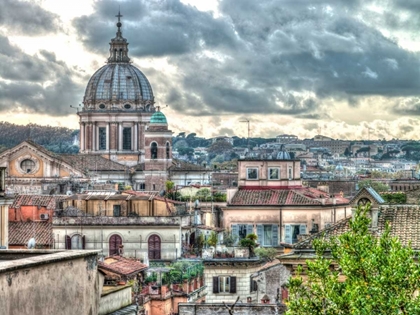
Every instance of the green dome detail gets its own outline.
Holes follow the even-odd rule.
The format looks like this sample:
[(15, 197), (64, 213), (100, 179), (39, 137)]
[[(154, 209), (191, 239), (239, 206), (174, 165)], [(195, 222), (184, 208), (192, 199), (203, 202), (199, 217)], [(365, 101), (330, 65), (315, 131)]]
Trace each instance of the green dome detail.
[(150, 123), (151, 124), (167, 124), (167, 121), (165, 116), (162, 112), (158, 111), (157, 111), (151, 116)]

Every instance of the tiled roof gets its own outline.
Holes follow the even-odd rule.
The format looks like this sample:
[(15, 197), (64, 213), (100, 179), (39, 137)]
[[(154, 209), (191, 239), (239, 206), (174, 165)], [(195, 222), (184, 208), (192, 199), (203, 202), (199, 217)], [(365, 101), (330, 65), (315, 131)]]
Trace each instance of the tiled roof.
[(22, 222), (18, 222), (11, 221), (9, 224), (9, 245), (26, 245), (31, 238), (34, 237), (37, 245), (48, 245), (52, 244), (52, 224), (49, 222), (36, 222), (30, 221)]
[(54, 195), (55, 196), (47, 195), (18, 195), (15, 199), (13, 203), (10, 208), (14, 209), (18, 209), (22, 206), (35, 206), (44, 207), (48, 210), (55, 210), (57, 201), (62, 200), (66, 198), (66, 196)]
[(126, 167), (123, 165), (105, 158), (100, 155), (93, 155), (71, 154), (64, 154), (59, 157), (65, 162), (71, 166), (82, 171), (125, 171)]
[(105, 258), (104, 262), (99, 262), (99, 268), (107, 270), (112, 272), (116, 274), (127, 276), (132, 274), (137, 273), (148, 268), (148, 266), (135, 259), (131, 259), (123, 257), (117, 256), (114, 256)]
[[(379, 207), (378, 228), (375, 232), (379, 235), (385, 231), (386, 221), (391, 225), (391, 236), (397, 237), (403, 246), (410, 246), (416, 250), (420, 250), (420, 207), (416, 205), (406, 205), (402, 206), (383, 206)], [(322, 238), (329, 238), (332, 236), (337, 236), (349, 231), (350, 228), (349, 223), (352, 217), (348, 217), (325, 229), (294, 245), (294, 249), (299, 249), (312, 248), (312, 243), (313, 239)]]
[(313, 188), (301, 187), (303, 188), (283, 189), (239, 189), (232, 199), (230, 205), (312, 205), (333, 204), (335, 198), (335, 204), (348, 204), (348, 199), (338, 196), (334, 196), (334, 199), (324, 192)]

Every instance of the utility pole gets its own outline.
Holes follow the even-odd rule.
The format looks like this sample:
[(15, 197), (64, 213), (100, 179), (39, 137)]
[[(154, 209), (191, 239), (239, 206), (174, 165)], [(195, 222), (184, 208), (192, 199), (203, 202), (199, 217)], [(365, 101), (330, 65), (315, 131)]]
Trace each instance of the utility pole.
[(249, 146), (250, 130), (250, 121), (249, 119), (245, 119), (240, 121), (241, 122), (246, 122), (247, 124), (247, 132), (248, 130), (247, 139), (247, 148), (249, 153)]

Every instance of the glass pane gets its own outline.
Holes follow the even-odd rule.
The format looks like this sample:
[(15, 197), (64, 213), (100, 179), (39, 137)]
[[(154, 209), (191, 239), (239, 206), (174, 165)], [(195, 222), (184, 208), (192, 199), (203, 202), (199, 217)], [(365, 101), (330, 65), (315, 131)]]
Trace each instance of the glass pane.
[(106, 150), (106, 128), (104, 127), (100, 127), (99, 130), (99, 150)]
[(271, 246), (272, 244), (272, 226), (270, 225), (264, 225), (264, 245), (267, 246)]
[(131, 129), (130, 127), (127, 127), (123, 128), (123, 150), (131, 150)]

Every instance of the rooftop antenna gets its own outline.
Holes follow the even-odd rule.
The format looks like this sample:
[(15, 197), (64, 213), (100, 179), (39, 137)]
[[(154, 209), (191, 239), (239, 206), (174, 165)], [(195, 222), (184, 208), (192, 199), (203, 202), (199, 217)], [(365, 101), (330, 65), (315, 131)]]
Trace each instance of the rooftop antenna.
[(248, 154), (249, 152), (249, 146), (250, 130), (250, 121), (249, 119), (245, 119), (240, 121), (241, 122), (246, 122), (247, 124), (247, 129), (248, 133), (247, 138), (247, 144)]

